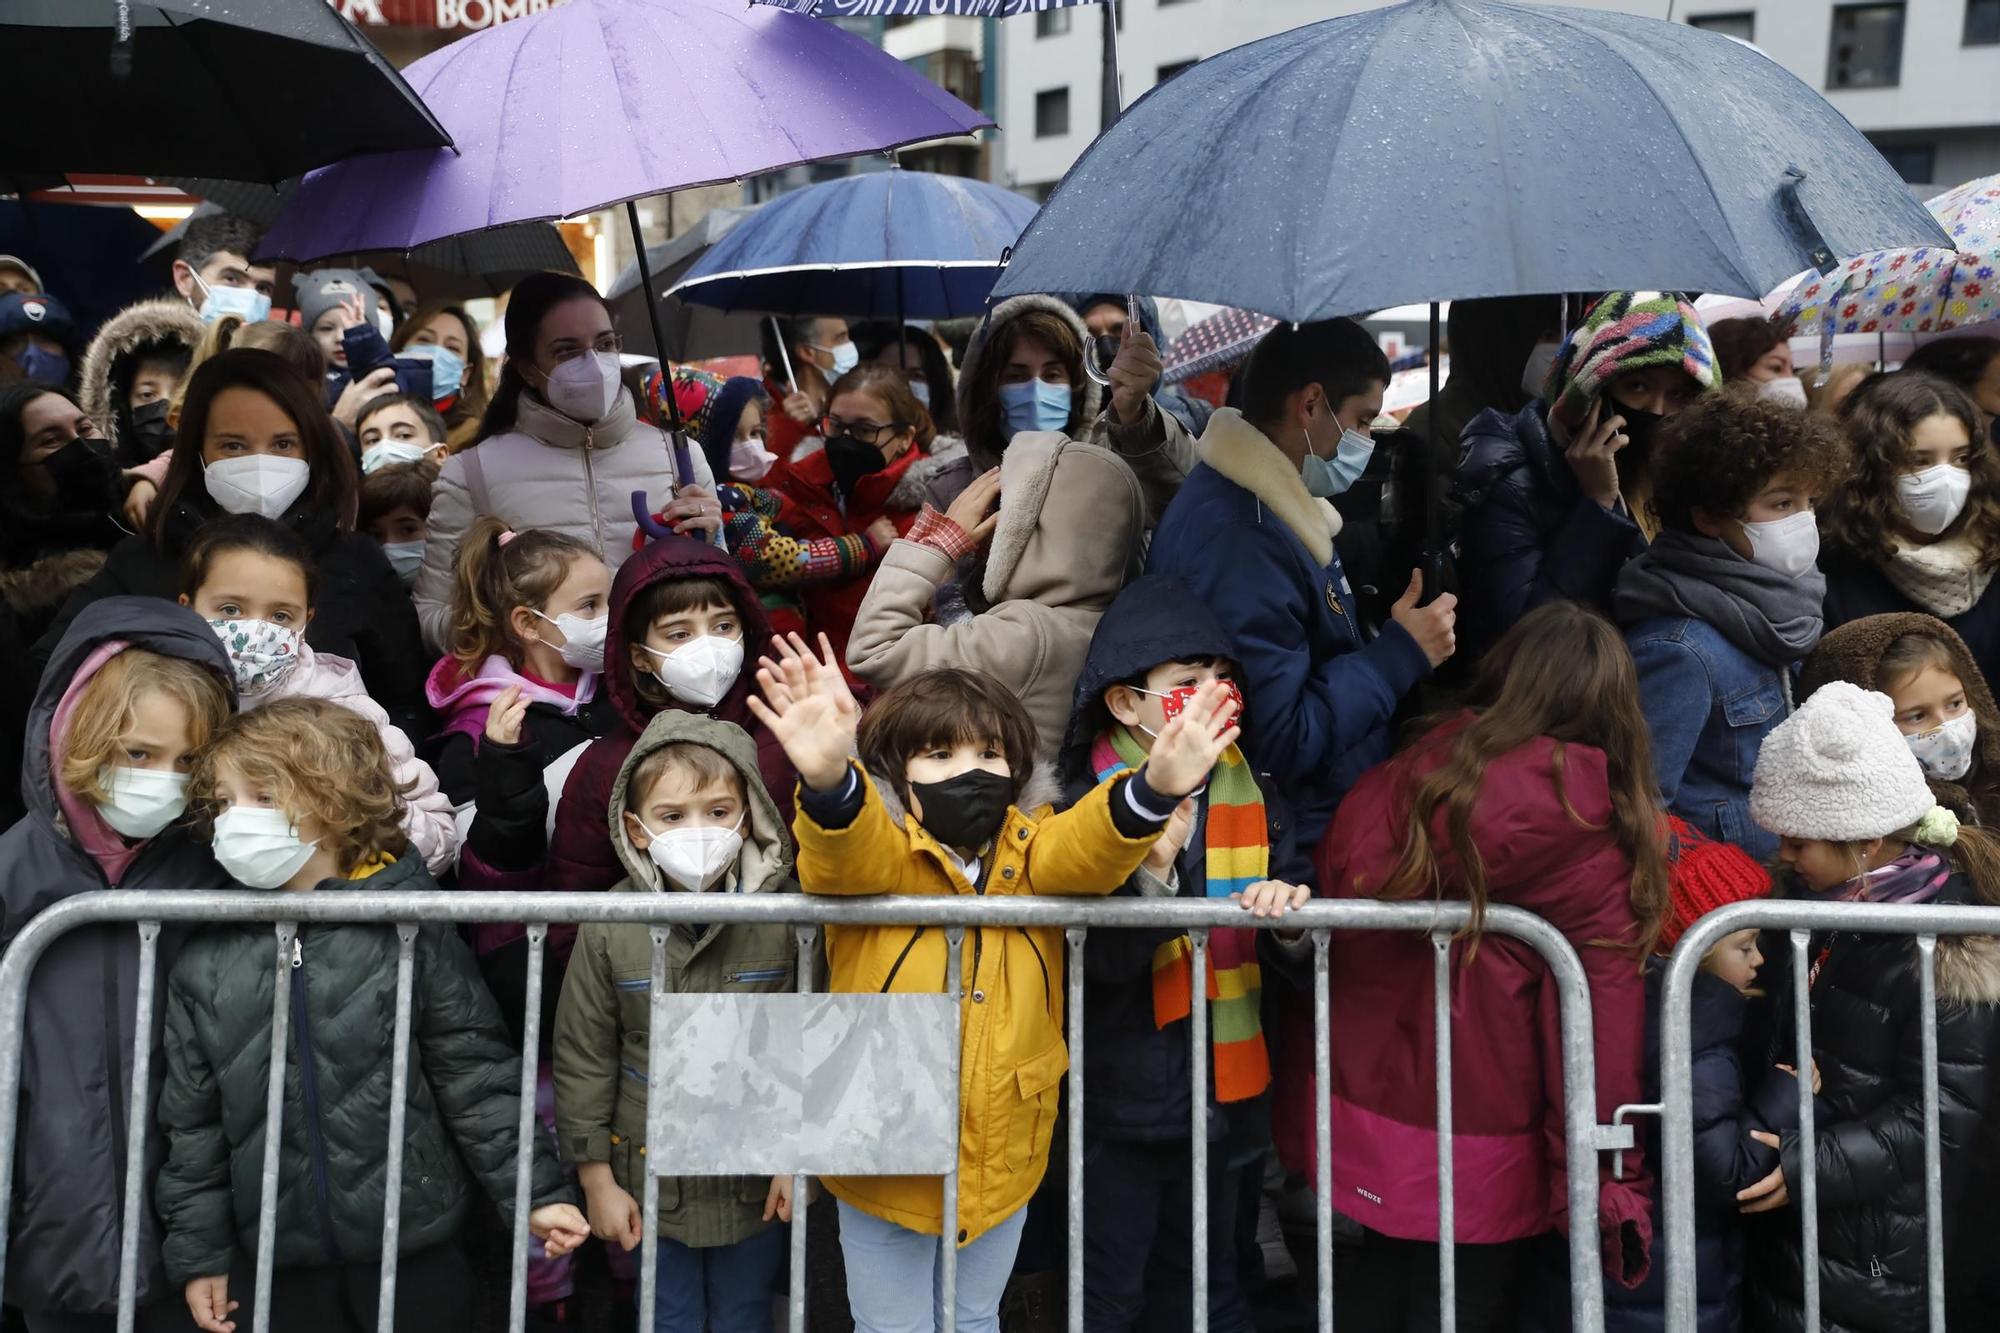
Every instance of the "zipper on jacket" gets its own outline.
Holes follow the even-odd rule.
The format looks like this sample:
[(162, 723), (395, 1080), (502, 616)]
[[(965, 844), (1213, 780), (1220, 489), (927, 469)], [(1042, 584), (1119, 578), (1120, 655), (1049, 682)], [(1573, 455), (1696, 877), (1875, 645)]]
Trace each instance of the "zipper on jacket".
[(1044, 982), (1045, 1000), (1045, 1008), (1052, 1016), (1053, 1010), (1051, 977), (1044, 955), (1028, 929), (1020, 928), (1023, 937), (1028, 942), (1040, 965)]
[(594, 447), (594, 435), (591, 428), (585, 427), (583, 446), (583, 454), (594, 542), (598, 556), (602, 558), (606, 554), (599, 496), (596, 490), (593, 459)]
[(878, 993), (888, 993), (902, 966), (917, 942), (928, 928), (920, 926), (916, 930), (897, 957)]
[[(300, 939), (295, 934), (291, 964), (292, 999), (295, 1018), (295, 1039), (298, 1047), (303, 1097), (305, 1104), (304, 1125), (308, 1136), (316, 1207), (322, 1248), (330, 1264), (344, 1263), (334, 1232), (326, 1156), (321, 1124), (316, 1065), (312, 1047), (309, 999)], [(267, 1126), (266, 1133), (276, 1132), (279, 1127)]]

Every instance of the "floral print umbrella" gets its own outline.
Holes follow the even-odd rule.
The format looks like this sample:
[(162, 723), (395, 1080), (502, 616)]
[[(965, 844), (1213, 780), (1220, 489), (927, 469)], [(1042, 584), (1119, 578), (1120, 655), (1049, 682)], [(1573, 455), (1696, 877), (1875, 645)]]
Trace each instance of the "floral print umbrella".
[(1951, 236), (1957, 250), (1922, 248), (1879, 251), (1850, 259), (1831, 275), (1806, 274), (1792, 289), (1773, 318), (1790, 323), (1798, 336), (1862, 333), (1933, 333), (2000, 319), (2000, 174), (1968, 182), (1927, 202), (1927, 207)]

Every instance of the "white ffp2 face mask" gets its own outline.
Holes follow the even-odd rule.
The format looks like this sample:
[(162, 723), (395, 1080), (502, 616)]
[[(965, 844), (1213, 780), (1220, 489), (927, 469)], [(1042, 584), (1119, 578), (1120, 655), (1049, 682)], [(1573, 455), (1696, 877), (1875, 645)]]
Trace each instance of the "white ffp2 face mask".
[(727, 828), (716, 826), (674, 828), (655, 834), (640, 821), (649, 838), (648, 856), (671, 884), (687, 891), (700, 892), (710, 888), (736, 861), (744, 846), (740, 831), (743, 822), (741, 817), (735, 826)]
[(675, 698), (701, 708), (713, 707), (727, 694), (740, 674), (744, 659), (744, 648), (741, 641), (705, 634), (668, 653), (642, 645), (656, 660), (655, 675)]
[(1752, 551), (1751, 560), (1794, 579), (1816, 565), (1820, 547), (1816, 513), (1808, 508), (1779, 520), (1760, 522), (1744, 521), (1743, 527)]
[(590, 425), (608, 415), (620, 392), (620, 361), (617, 354), (590, 352), (559, 363), (547, 377), (545, 395), (550, 405), (557, 411), (577, 422)]
[(566, 639), (557, 649), (560, 659), (567, 665), (584, 671), (603, 672), (608, 615), (601, 615), (594, 619), (587, 619), (572, 613), (564, 613), (552, 618), (536, 609), (533, 614), (556, 627)]
[(304, 459), (268, 454), (253, 454), (221, 459), (204, 467), (204, 484), (210, 495), (224, 511), (237, 515), (254, 513), (273, 520), (281, 518), (305, 491), (311, 479), (310, 467)]
[(1803, 411), (1808, 407), (1808, 398), (1804, 384), (1797, 375), (1776, 378), (1762, 383), (1757, 390), (1758, 398)]
[(1923, 534), (1934, 536), (1943, 533), (1962, 513), (1969, 498), (1971, 475), (1967, 468), (1949, 464), (1939, 464), (1918, 472), (1897, 477), (1896, 485), (1899, 503), (1912, 527)]
[(283, 811), (263, 807), (233, 806), (215, 818), (213, 830), (213, 853), (222, 870), (248, 888), (271, 890), (282, 888), (303, 868), (317, 850), (318, 842), (302, 842), (290, 817)]
[(100, 774), (100, 786), (107, 795), (97, 810), (111, 828), (125, 837), (137, 839), (152, 838), (185, 812), (189, 775), (180, 772), (136, 768), (127, 766), (109, 766)]

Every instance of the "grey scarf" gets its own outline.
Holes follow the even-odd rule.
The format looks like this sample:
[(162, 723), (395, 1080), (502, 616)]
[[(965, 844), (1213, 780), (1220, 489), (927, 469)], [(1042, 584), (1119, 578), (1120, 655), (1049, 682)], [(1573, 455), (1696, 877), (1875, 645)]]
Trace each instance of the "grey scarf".
[(1689, 616), (1711, 625), (1740, 650), (1768, 666), (1781, 669), (1805, 657), (1819, 640), (1823, 627), (1824, 575), (1815, 567), (1794, 578), (1739, 556), (1720, 540), (1672, 529), (1662, 531), (1647, 550), (1623, 567), (1614, 598), (1617, 621), (1626, 625), (1654, 616)]

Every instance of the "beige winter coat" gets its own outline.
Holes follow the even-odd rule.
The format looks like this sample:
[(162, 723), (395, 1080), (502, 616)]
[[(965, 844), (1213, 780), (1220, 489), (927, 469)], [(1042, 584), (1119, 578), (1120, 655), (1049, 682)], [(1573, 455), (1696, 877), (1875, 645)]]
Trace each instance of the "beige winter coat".
[(1057, 432), (1018, 434), (1002, 459), (1002, 504), (985, 565), (982, 591), (992, 609), (951, 624), (925, 623), (925, 612), (940, 585), (953, 578), (954, 566), (939, 550), (905, 539), (896, 541), (883, 560), (855, 619), (845, 659), (856, 675), (884, 689), (925, 670), (946, 666), (976, 668), (996, 677), (1020, 698), (1038, 729), (1041, 759), (1054, 759), (1069, 721), (1073, 692), (1099, 617), (1123, 585), (1138, 572), (1147, 514), (1145, 495), (1131, 468), (1112, 450), (1070, 440)]
[[(665, 505), (674, 482), (669, 442), (662, 431), (637, 419), (629, 392), (622, 391), (610, 415), (588, 427), (560, 415), (529, 393), (521, 396), (516, 428), (448, 457), (435, 484), (423, 562), (413, 593), (427, 643), (440, 652), (449, 630), (454, 560), (462, 537), (477, 516), (490, 513), (518, 532), (538, 527), (561, 532), (587, 543), (614, 572), (630, 553), (636, 528), (631, 494), (645, 491), (652, 512)], [(712, 490), (713, 481), (701, 449), (690, 448), (697, 483)]]

